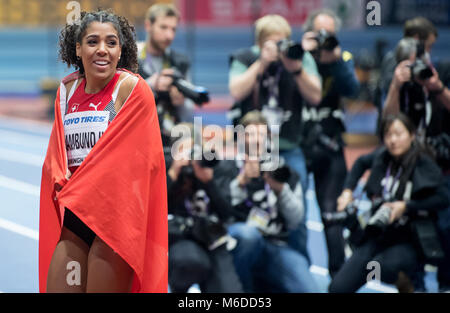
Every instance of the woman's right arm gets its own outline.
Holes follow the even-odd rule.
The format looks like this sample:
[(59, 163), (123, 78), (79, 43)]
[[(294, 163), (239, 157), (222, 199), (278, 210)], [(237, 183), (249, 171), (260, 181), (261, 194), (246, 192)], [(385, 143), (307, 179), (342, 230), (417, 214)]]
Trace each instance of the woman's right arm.
[(358, 182), (363, 175), (366, 170), (370, 169), (374, 160), (376, 155), (376, 150), (374, 152), (361, 156), (356, 160), (349, 173), (347, 174), (344, 185), (344, 188), (341, 194), (337, 200), (337, 211), (343, 211), (348, 204), (353, 200), (353, 191), (356, 187)]

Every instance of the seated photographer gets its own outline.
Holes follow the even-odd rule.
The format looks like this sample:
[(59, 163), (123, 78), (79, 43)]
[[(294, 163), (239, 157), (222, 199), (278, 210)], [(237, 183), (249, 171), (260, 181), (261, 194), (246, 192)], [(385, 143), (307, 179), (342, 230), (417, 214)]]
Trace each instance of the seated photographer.
[(166, 148), (170, 143), (170, 131), (173, 126), (180, 122), (192, 122), (193, 106), (191, 101), (185, 99), (185, 97), (174, 84), (174, 75), (178, 75), (187, 79), (189, 75), (190, 62), (186, 56), (173, 50), (170, 47), (175, 37), (179, 19), (179, 13), (174, 5), (158, 3), (151, 6), (147, 11), (145, 21), (145, 28), (147, 35), (146, 42), (138, 42), (138, 53), (139, 73), (148, 83), (154, 93), (157, 106), (159, 119), (163, 140), (163, 144)]
[(232, 250), (235, 266), (246, 292), (318, 292), (319, 290), (313, 277), (309, 270), (310, 264), (306, 248), (306, 235), (302, 238), (303, 244), (303, 254), (289, 246), (289, 238), (293, 230), (297, 230), (301, 226), (305, 227), (305, 214), (302, 188), (297, 174), (280, 160), (280, 164), (266, 163), (261, 163), (261, 149), (264, 145), (264, 136), (268, 134), (266, 121), (260, 112), (253, 111), (246, 114), (241, 123), (246, 128), (245, 147), (245, 160), (236, 160), (234, 171), (229, 170), (236, 175), (230, 184), (231, 201), (233, 206), (233, 212), (236, 222), (230, 225), (228, 229), (231, 236), (237, 240), (237, 246)]
[(426, 154), (417, 141), (415, 133), (415, 126), (405, 114), (399, 113), (394, 115), (388, 115), (383, 118), (381, 129), (385, 147), (376, 152), (376, 157), (372, 162), (371, 173), (365, 187), (365, 191), (372, 202), (371, 216), (364, 230), (364, 234), (357, 248), (335, 276), (329, 287), (329, 292), (355, 292), (367, 282), (369, 272), (366, 268), (369, 262), (374, 261), (380, 263), (381, 273), (381, 281), (391, 284), (398, 282), (405, 277), (412, 277), (419, 264), (425, 259), (442, 256), (436, 246), (440, 244), (436, 235), (433, 242), (428, 241), (424, 246), (424, 236), (422, 229), (426, 224), (428, 235), (432, 230), (435, 234), (434, 224), (437, 212), (449, 205), (449, 201), (443, 180), (442, 172), (435, 162)]
[(299, 146), (301, 127), (301, 111), (305, 102), (317, 105), (321, 99), (321, 83), (315, 62), (310, 53), (303, 51), (301, 44), (290, 42), (291, 28), (286, 19), (278, 15), (267, 15), (255, 21), (255, 32), (256, 44), (250, 48), (241, 49), (232, 54), (230, 59), (229, 82), (229, 89), (232, 96), (235, 100), (235, 104), (228, 113), (228, 118), (232, 120), (235, 126), (247, 112), (254, 110), (260, 110), (266, 118), (273, 133), (279, 133), (280, 139), (280, 152), (287, 162), (300, 176), (303, 190), (307, 188), (307, 176), (303, 153)]
[(167, 180), (168, 187), (169, 237), (169, 284), (172, 292), (185, 292), (194, 284), (198, 284), (202, 292), (242, 292), (241, 284), (234, 268), (232, 257), (228, 249), (233, 242), (232, 238), (227, 235), (227, 231), (222, 222), (230, 215), (231, 206), (228, 201), (223, 197), (214, 177), (216, 162), (203, 160), (199, 161), (192, 159), (193, 142), (191, 138), (183, 138), (176, 142), (178, 145), (173, 150), (173, 159), (169, 161)]
[[(309, 51), (314, 57), (320, 74), (322, 78), (322, 100), (318, 106), (307, 105), (303, 107), (302, 120), (304, 127), (302, 146), (306, 158), (307, 168), (314, 176), (316, 196), (321, 213), (336, 212), (336, 200), (340, 193), (346, 176), (347, 170), (344, 154), (342, 135), (345, 131), (344, 116), (342, 97), (357, 97), (359, 89), (359, 84), (355, 72), (353, 58), (350, 52), (343, 50), (336, 36), (341, 24), (339, 17), (332, 11), (328, 9), (320, 9), (311, 13), (308, 17), (303, 28), (305, 32), (302, 38), (302, 45), (305, 51)], [(343, 230), (340, 224), (324, 224), (329, 260), (328, 270), (332, 278), (345, 261)]]

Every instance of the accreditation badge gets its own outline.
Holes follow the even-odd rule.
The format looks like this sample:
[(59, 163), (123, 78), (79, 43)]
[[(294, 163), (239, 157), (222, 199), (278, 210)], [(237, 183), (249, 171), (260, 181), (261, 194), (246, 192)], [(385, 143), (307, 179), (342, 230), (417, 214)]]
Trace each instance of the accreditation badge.
[(67, 114), (64, 120), (64, 125), (65, 141), (69, 167), (78, 166), (82, 163), (93, 147), (107, 129), (109, 121), (109, 111), (84, 111), (82, 112), (78, 112)]
[(247, 224), (256, 227), (262, 231), (266, 230), (270, 221), (270, 216), (268, 212), (264, 210), (257, 208), (253, 207), (255, 208), (252, 208), (248, 216), (247, 220)]

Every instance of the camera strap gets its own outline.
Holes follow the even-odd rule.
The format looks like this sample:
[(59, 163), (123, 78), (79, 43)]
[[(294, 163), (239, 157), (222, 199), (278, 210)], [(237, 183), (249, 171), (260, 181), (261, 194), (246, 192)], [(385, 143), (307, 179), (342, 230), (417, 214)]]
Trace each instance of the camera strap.
[(393, 198), (393, 196), (397, 190), (399, 186), (398, 186), (400, 179), (399, 179), (402, 172), (402, 168), (400, 167), (394, 179), (391, 175), (392, 162), (390, 162), (388, 169), (387, 169), (384, 181), (385, 181), (383, 189), (383, 198), (386, 202)]
[[(418, 125), (417, 126), (417, 136), (420, 142), (424, 142), (426, 134), (426, 129), (429, 125), (431, 121), (432, 113), (432, 106), (431, 102), (427, 99), (427, 96), (425, 92), (423, 94), (424, 97), (423, 102), (425, 105), (425, 115), (421, 117), (421, 118)], [(408, 115), (411, 112), (409, 111), (414, 109), (414, 103), (411, 103), (410, 98), (408, 92), (406, 92), (405, 95), (405, 111)]]

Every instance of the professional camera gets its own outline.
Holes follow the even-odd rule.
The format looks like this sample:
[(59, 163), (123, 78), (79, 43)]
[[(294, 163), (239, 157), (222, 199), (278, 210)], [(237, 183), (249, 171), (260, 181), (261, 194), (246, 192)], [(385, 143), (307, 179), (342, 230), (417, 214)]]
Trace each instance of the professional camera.
[(412, 79), (423, 80), (429, 79), (429, 78), (433, 76), (433, 73), (431, 69), (423, 60), (419, 59), (418, 59), (410, 66), (411, 70), (411, 75)]
[[(284, 39), (277, 42), (278, 51), (284, 55), (288, 58), (294, 60), (302, 60), (304, 51), (300, 43), (293, 42), (293, 41), (288, 39)], [(266, 71), (269, 76), (275, 76), (283, 66), (281, 60), (277, 60), (270, 63)]]
[(424, 80), (429, 78), (433, 76), (432, 70), (425, 60), (425, 48), (423, 42), (418, 42), (412, 39), (402, 39), (397, 46), (396, 51), (396, 59), (397, 63), (410, 58), (411, 54), (415, 52), (416, 57), (414, 63), (409, 66), (411, 71), (411, 82), (414, 82), (414, 80)]
[(220, 239), (227, 235), (227, 231), (223, 224), (214, 216), (182, 216), (169, 214), (168, 223), (169, 241), (171, 244), (183, 239), (190, 238), (203, 245), (206, 249), (213, 250), (220, 245), (218, 243)]
[(195, 103), (200, 106), (205, 103), (209, 102), (209, 91), (204, 87), (200, 86), (196, 86), (185, 80), (182, 74), (176, 69), (174, 69), (174, 74), (170, 76), (173, 78), (173, 85), (186, 97), (190, 99)]
[(290, 59), (295, 60), (301, 60), (303, 57), (304, 52), (303, 48), (301, 44), (288, 39), (284, 39), (277, 42), (277, 45), (280, 52)]
[[(260, 173), (259, 177), (253, 178), (249, 181), (246, 188), (250, 194), (256, 192), (265, 188), (265, 182), (263, 177), (263, 173), (267, 172), (269, 176), (278, 182), (283, 183), (288, 183), (293, 175), (290, 169), (284, 162), (285, 161), (281, 159), (276, 165), (272, 160), (262, 160), (258, 163), (260, 163)], [(266, 170), (263, 169), (266, 168)]]
[(339, 43), (335, 35), (326, 31), (326, 30), (322, 29), (320, 30), (319, 30), (315, 38), (314, 38), (318, 43), (318, 49), (316, 50), (320, 50), (333, 51), (339, 44)]
[[(195, 179), (195, 174), (191, 164), (184, 166), (181, 168), (178, 180), (182, 182), (186, 181), (186, 180), (190, 181), (194, 181)], [(199, 159), (199, 165), (204, 168), (214, 168), (220, 161), (216, 158), (214, 158), (210, 160), (206, 159), (202, 154), (202, 157), (200, 161)], [(191, 160), (195, 160), (194, 156), (194, 152), (197, 148), (195, 146), (193, 150), (191, 153)], [(213, 151), (209, 152), (211, 154), (215, 154), (215, 153), (214, 149)]]
[(347, 205), (343, 211), (339, 212), (326, 212), (322, 213), (322, 220), (325, 225), (329, 225), (340, 224), (349, 229), (353, 229), (356, 223), (358, 223), (357, 216), (357, 204), (353, 201)]

